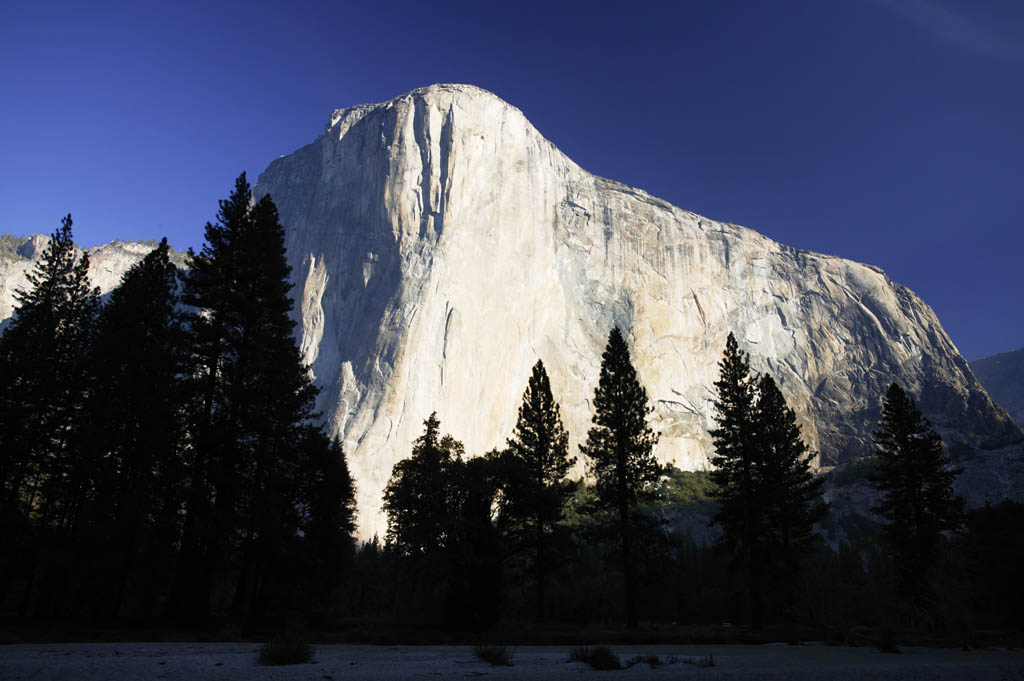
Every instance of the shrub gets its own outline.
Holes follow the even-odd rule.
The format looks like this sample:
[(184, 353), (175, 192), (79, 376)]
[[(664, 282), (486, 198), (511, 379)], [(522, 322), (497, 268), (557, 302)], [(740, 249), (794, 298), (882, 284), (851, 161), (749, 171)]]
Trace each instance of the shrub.
[(894, 633), (890, 628), (886, 627), (879, 632), (874, 645), (879, 652), (900, 654), (901, 652), (896, 643)]
[(710, 668), (715, 666), (713, 655), (709, 655), (699, 658), (689, 658), (681, 660), (685, 663), (696, 666), (700, 668)]
[(619, 658), (606, 646), (598, 646), (593, 648), (588, 662), (591, 667), (598, 670), (616, 670), (622, 668)]
[(479, 645), (474, 647), (473, 651), (476, 657), (495, 666), (512, 666), (511, 655), (506, 646), (497, 646)]
[(647, 663), (651, 669), (653, 669), (663, 664), (662, 660), (657, 655), (651, 654), (646, 656), (640, 655), (635, 656), (628, 661), (625, 666), (626, 668), (630, 668), (636, 664)]
[(599, 670), (615, 670), (622, 669), (621, 661), (610, 649), (605, 646), (597, 646), (593, 648), (587, 647), (575, 647), (571, 649), (569, 656), (568, 661), (573, 662), (584, 662), (593, 668)]
[(259, 652), (259, 663), (266, 665), (284, 665), (301, 664), (309, 662), (313, 657), (315, 650), (312, 646), (305, 642), (297, 639), (277, 639), (263, 645)]

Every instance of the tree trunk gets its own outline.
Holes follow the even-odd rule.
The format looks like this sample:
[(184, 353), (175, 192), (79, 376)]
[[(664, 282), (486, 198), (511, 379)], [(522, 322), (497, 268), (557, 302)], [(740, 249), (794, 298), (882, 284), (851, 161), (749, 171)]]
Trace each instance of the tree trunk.
[(620, 504), (620, 524), (621, 544), (623, 560), (623, 572), (627, 625), (627, 629), (634, 630), (638, 629), (638, 622), (636, 610), (634, 587), (633, 570), (631, 551), (631, 538), (628, 525), (628, 509), (625, 504)]
[(543, 523), (539, 513), (536, 519), (536, 537), (537, 545), (536, 566), (537, 592), (537, 603), (536, 620), (539, 624), (545, 621), (545, 605), (544, 601), (545, 591), (545, 579), (543, 543), (544, 545)]
[(760, 552), (756, 551), (751, 551), (750, 570), (750, 595), (751, 617), (751, 629), (755, 631), (763, 630), (762, 582), (762, 567), (760, 563), (761, 559)]

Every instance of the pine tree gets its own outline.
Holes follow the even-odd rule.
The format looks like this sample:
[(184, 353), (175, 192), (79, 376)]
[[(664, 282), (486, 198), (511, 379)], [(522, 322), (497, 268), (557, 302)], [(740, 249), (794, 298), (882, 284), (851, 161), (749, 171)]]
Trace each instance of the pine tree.
[(433, 412), (424, 423), (424, 433), (414, 441), (411, 456), (396, 463), (384, 493), (383, 507), (387, 515), (386, 551), (396, 558), (403, 592), (399, 604), (403, 610), (434, 617), (441, 611), (450, 619), (460, 619), (465, 610), (462, 597), (467, 583), (465, 571), (465, 551), (471, 547), (467, 542), (465, 508), (467, 493), (464, 477), (463, 445), (449, 435), (440, 436), (440, 423)]
[(337, 438), (330, 440), (318, 429), (310, 428), (304, 436), (307, 464), (304, 474), (306, 478), (302, 486), (305, 511), (303, 519), (303, 541), (309, 561), (309, 596), (313, 601), (310, 607), (315, 608), (319, 604), (336, 602), (343, 576), (350, 571), (355, 549), (354, 535), (356, 510), (355, 501), (355, 488), (341, 443)]
[(64, 541), (74, 526), (88, 494), (89, 469), (73, 450), (79, 428), (86, 382), (85, 363), (98, 309), (98, 290), (90, 286), (88, 277), (89, 255), (77, 253), (72, 238), (72, 219), (67, 215), (27, 277), (31, 288), (15, 293), (17, 304), (13, 318), (0, 339), (0, 528), (6, 538), (7, 565), (0, 564), (6, 583), (19, 562), (28, 575), (29, 584), (21, 610), (27, 613), (36, 573), (37, 544), (30, 535), (42, 531), (39, 541), (53, 545), (56, 540)]
[(177, 269), (170, 261), (167, 239), (126, 272), (99, 315), (94, 345), (89, 361), (89, 390), (85, 407), (86, 423), (81, 432), (81, 455), (90, 462), (95, 487), (87, 518), (92, 525), (79, 572), (86, 572), (90, 564), (98, 573), (92, 587), (82, 587), (106, 613), (118, 614), (130, 583), (136, 583), (138, 612), (148, 613), (172, 558), (168, 549), (176, 542), (184, 476), (180, 458), (181, 431), (180, 404), (182, 334), (178, 310)]
[(384, 493), (384, 509), (388, 517), (387, 543), (404, 556), (430, 556), (444, 549), (452, 539), (458, 491), (454, 467), (462, 458), (464, 446), (449, 435), (440, 438), (440, 423), (434, 412), (424, 422), (425, 432), (415, 440), (411, 456), (396, 463)]
[(913, 401), (896, 383), (892, 383), (885, 396), (879, 428), (874, 434), (875, 453), (879, 460), (878, 468), (869, 478), (869, 482), (881, 495), (879, 503), (871, 510), (886, 520), (883, 537), (896, 566), (899, 588), (902, 596), (911, 600), (927, 593), (927, 575), (935, 563), (943, 532), (958, 529), (963, 519), (963, 500), (953, 494), (952, 483), (963, 469), (954, 468), (943, 448), (942, 440), (916, 407)]
[(733, 569), (743, 569), (747, 575), (751, 610), (751, 626), (756, 630), (763, 627), (762, 596), (766, 547), (769, 530), (762, 490), (762, 455), (757, 445), (758, 430), (755, 409), (756, 389), (750, 374), (749, 359), (740, 349), (731, 332), (727, 339), (725, 352), (719, 364), (721, 376), (715, 384), (717, 392), (715, 421), (718, 427), (711, 431), (715, 448), (711, 461), (714, 467), (710, 475), (720, 507), (712, 521), (723, 529), (717, 548), (730, 556)]
[(302, 434), (315, 418), (313, 403), (316, 392), (295, 342), (283, 228), (269, 195), (255, 203), (243, 172), (228, 200), (221, 202), (217, 224), (206, 223), (206, 242), (200, 254), (189, 251), (189, 269), (184, 279), (183, 302), (195, 308), (188, 318), (188, 340), (190, 345), (189, 438), (193, 444), (189, 466), (190, 487), (182, 546), (177, 594), (179, 612), (201, 615), (207, 611), (214, 577), (235, 572), (239, 574), (233, 609), (241, 615), (260, 616), (267, 607), (282, 606), (286, 589), (296, 576), (288, 566), (287, 553), (296, 544), (301, 519), (298, 504), (303, 466)]
[(656, 495), (656, 485), (663, 475), (665, 469), (656, 462), (653, 452), (658, 437), (647, 424), (647, 418), (651, 412), (646, 391), (640, 383), (631, 361), (629, 351), (620, 331), (617, 326), (610, 333), (606, 348), (603, 352), (599, 383), (595, 391), (593, 424), (589, 431), (586, 443), (580, 446), (582, 454), (588, 458), (588, 471), (595, 479), (596, 500), (599, 508), (611, 509), (617, 516), (624, 586), (624, 596), (628, 628), (634, 629), (638, 626), (634, 577), (634, 553), (632, 543), (638, 505)]
[(538, 360), (533, 369), (520, 409), (513, 436), (508, 442), (508, 452), (516, 473), (509, 486), (506, 514), (511, 522), (521, 529), (523, 543), (533, 548), (536, 586), (536, 620), (544, 621), (545, 606), (544, 602), (546, 573), (545, 552), (546, 536), (562, 519), (565, 502), (572, 494), (575, 486), (564, 478), (576, 459), (568, 457), (568, 435), (563, 426), (558, 406), (551, 394), (550, 382), (542, 361)]
[(452, 534), (447, 538), (442, 564), (444, 568), (444, 612), (449, 623), (463, 629), (478, 631), (488, 628), (499, 618), (504, 598), (502, 562), (505, 553), (501, 534), (495, 524), (492, 512), (499, 499), (507, 464), (504, 453), (494, 449), (486, 454), (463, 461), (455, 460), (450, 472), (453, 494), (450, 512), (452, 516)]
[(790, 614), (795, 604), (795, 581), (801, 560), (813, 543), (813, 525), (825, 515), (827, 507), (821, 500), (821, 490), (825, 478), (816, 478), (809, 467), (809, 449), (802, 439), (794, 411), (788, 407), (773, 378), (765, 373), (759, 378), (754, 412), (761, 465), (760, 484), (764, 519), (769, 529), (773, 559), (770, 564), (782, 577), (787, 608)]

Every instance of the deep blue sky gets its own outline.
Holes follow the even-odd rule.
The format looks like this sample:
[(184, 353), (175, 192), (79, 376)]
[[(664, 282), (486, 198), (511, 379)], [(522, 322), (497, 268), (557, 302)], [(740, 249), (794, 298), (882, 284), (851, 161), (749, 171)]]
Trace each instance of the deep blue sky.
[(520, 108), (543, 134), (589, 171), (636, 186), (702, 215), (751, 227), (785, 243), (879, 265), (930, 303), (964, 355), (970, 359), (1024, 346), (1024, 3), (1019, 0), (698, 0), (667, 3), (621, 2), (252, 2), (96, 3), (4, 0), (0, 10), (0, 232), (53, 232), (63, 214), (74, 214), (76, 240), (89, 246), (118, 238), (168, 238), (179, 248), (202, 245), (202, 229), (243, 169), (254, 180), (270, 161), (315, 139), (333, 108), (386, 99), (434, 82), (466, 82), (488, 89)]

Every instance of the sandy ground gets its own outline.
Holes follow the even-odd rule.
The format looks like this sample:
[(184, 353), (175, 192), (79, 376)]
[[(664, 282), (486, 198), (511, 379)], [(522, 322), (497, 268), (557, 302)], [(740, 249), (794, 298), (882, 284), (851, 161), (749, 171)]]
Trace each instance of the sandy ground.
[[(513, 667), (494, 667), (477, 659), (468, 646), (417, 646), (319, 645), (312, 663), (271, 668), (257, 664), (258, 643), (105, 643), (101, 644), (41, 644), (0, 646), (0, 679), (42, 681), (185, 680), (189, 681), (298, 680), (342, 681), (348, 679), (378, 680), (497, 679), (691, 679), (698, 681), (725, 679), (812, 679), (866, 681), (878, 679), (907, 680), (1024, 680), (1024, 651), (970, 651), (906, 648), (901, 655), (880, 653), (867, 648), (769, 645), (761, 646), (670, 646), (610, 646), (623, 662), (637, 655), (675, 656), (679, 661), (652, 669), (645, 662), (623, 671), (596, 671), (581, 663), (566, 662), (569, 647), (511, 647)], [(715, 666), (706, 669), (692, 663), (712, 654)]]

